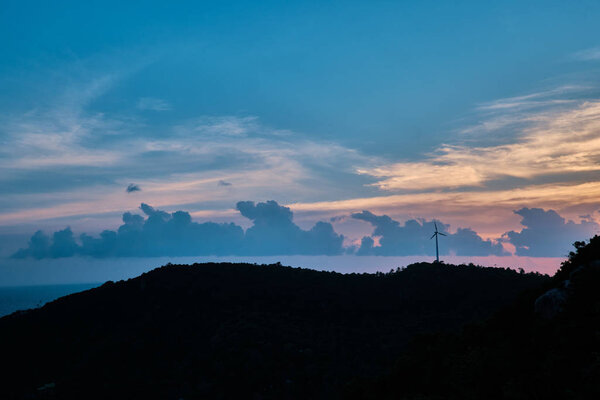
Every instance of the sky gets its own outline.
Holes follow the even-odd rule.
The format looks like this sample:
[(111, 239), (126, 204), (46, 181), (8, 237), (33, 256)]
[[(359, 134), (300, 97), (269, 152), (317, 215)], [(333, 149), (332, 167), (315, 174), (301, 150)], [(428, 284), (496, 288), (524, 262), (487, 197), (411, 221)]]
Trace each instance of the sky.
[(434, 222), (450, 236), (440, 238), (440, 252), (449, 259), (476, 257), (532, 265), (558, 266), (576, 240), (584, 240), (600, 231), (600, 30), (600, 3), (592, 1), (404, 2), (134, 2), (37, 2), (4, 0), (0, 5), (0, 252), (0, 274), (18, 264), (76, 257), (83, 260), (135, 257), (209, 257), (323, 256), (356, 257), (373, 267), (372, 259), (435, 255), (431, 236)]

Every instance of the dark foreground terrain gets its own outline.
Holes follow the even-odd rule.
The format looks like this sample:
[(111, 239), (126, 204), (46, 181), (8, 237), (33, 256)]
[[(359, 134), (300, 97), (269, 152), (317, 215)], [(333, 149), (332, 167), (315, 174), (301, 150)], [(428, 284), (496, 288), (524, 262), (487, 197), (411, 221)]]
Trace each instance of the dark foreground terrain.
[(600, 399), (600, 237), (596, 236), (587, 243), (575, 242), (576, 249), (549, 283), (520, 297), (516, 303), (506, 308), (487, 321), (466, 327), (461, 334), (444, 334), (423, 335), (413, 341), (389, 373), (371, 380), (358, 380), (346, 393), (348, 398), (366, 399)]
[[(563, 379), (584, 382), (598, 372), (598, 292), (592, 305), (587, 298), (592, 278), (598, 280), (598, 266), (588, 266), (571, 280), (572, 295), (558, 316), (550, 306), (544, 317), (534, 313), (534, 299), (571, 276), (575, 267), (568, 265), (555, 277), (519, 273), (508, 269), (421, 263), (387, 274), (343, 274), (285, 267), (277, 265), (219, 264), (168, 265), (127, 281), (109, 282), (100, 287), (59, 299), (39, 309), (21, 312), (0, 319), (0, 348), (4, 372), (0, 379), (0, 398), (130, 398), (134, 399), (251, 398), (486, 398), (529, 398), (521, 381), (533, 376), (544, 384), (551, 374), (568, 370)], [(501, 313), (484, 324), (476, 324), (502, 309)], [(497, 386), (488, 394), (486, 384)], [(473, 324), (463, 332), (464, 324)]]

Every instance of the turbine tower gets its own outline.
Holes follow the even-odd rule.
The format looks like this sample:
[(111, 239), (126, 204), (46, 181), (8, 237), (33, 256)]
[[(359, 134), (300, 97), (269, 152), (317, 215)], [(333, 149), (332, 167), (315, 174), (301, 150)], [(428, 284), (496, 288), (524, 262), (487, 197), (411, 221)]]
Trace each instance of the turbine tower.
[(440, 263), (439, 262), (439, 256), (438, 237), (439, 235), (446, 236), (448, 236), (447, 235), (438, 231), (437, 225), (435, 221), (434, 220), (435, 231), (433, 235), (431, 236), (430, 240), (434, 238), (435, 236), (436, 250), (436, 262)]

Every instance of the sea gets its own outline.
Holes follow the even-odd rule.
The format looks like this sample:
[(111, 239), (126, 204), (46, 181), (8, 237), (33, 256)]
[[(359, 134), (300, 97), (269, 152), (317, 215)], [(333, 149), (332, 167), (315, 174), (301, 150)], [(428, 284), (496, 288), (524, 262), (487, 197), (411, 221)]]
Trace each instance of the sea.
[(16, 311), (37, 308), (60, 297), (90, 289), (102, 285), (99, 283), (81, 283), (79, 284), (43, 285), (27, 286), (22, 286), (0, 287), (0, 317), (8, 315)]

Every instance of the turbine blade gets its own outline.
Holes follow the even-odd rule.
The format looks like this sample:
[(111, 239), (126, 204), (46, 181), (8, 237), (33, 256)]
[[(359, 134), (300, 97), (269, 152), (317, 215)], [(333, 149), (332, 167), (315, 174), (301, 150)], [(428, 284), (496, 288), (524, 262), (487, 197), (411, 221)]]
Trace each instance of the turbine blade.
[(435, 231), (438, 232), (438, 230), (436, 222), (434, 220)]
[(448, 236), (445, 234), (440, 232), (440, 233), (437, 234), (444, 236)]
[(433, 234), (430, 238), (430, 240), (434, 238), (436, 236), (437, 232)]

